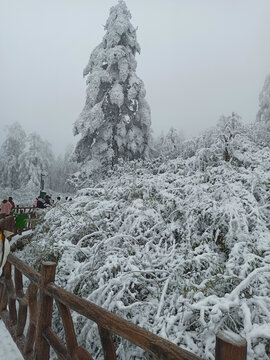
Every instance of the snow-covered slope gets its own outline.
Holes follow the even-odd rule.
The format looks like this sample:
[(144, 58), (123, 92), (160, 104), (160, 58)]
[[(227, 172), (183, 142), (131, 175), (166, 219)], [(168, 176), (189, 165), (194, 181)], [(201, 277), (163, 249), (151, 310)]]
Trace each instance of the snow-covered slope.
[(15, 343), (9, 333), (4, 324), (2, 320), (0, 318), (0, 359), (15, 360), (23, 360), (23, 358)]
[[(270, 215), (269, 211), (270, 181), (270, 149), (243, 142), (242, 147), (235, 152), (231, 162), (224, 162), (211, 148), (198, 150), (196, 155), (186, 160), (180, 158), (167, 162), (159, 160), (149, 163), (131, 163), (119, 168), (96, 186), (80, 190), (72, 202), (64, 203), (47, 212), (43, 223), (38, 227), (32, 244), (16, 254), (37, 268), (44, 259), (57, 260), (57, 284), (189, 350), (206, 359), (214, 359), (215, 333), (220, 330), (228, 329), (246, 338), (248, 343), (248, 359), (268, 359), (270, 351), (269, 341), (270, 327)], [(73, 314), (80, 343), (86, 346), (96, 359), (103, 359), (96, 326), (77, 315)], [(147, 359), (147, 356), (127, 343), (118, 341), (118, 359)], [(59, 320), (55, 318), (54, 325), (61, 335), (62, 329)]]

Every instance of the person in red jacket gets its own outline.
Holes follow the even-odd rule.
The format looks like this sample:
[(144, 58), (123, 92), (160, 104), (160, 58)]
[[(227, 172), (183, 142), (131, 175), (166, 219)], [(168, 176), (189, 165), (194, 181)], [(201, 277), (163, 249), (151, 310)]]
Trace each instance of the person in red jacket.
[(9, 197), (8, 202), (9, 200), (9, 202), (12, 206), (12, 210), (15, 209), (15, 204), (12, 197)]

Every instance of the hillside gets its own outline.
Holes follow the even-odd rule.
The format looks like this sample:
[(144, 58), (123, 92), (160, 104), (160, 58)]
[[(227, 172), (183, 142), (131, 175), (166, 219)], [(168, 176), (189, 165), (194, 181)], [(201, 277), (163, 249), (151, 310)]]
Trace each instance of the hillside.
[[(173, 160), (160, 159), (149, 162), (133, 162), (118, 167), (105, 178), (91, 187), (80, 190), (71, 202), (62, 203), (44, 214), (44, 222), (37, 227), (31, 244), (15, 254), (39, 270), (41, 260), (57, 260), (57, 284), (189, 350), (206, 359), (214, 359), (215, 333), (221, 329), (235, 332), (248, 340), (248, 359), (268, 360), (270, 352), (269, 334), (270, 330), (270, 215), (269, 207), (270, 191), (270, 149), (254, 143), (247, 137), (242, 137), (235, 147), (231, 161), (223, 161), (215, 142), (207, 148), (201, 147), (196, 150), (195, 155), (187, 158), (179, 157)], [(103, 359), (96, 326), (73, 313), (79, 339), (97, 359)], [(132, 348), (130, 344), (118, 341), (118, 359), (147, 359), (143, 353)], [(61, 335), (61, 325), (56, 317), (53, 324)]]

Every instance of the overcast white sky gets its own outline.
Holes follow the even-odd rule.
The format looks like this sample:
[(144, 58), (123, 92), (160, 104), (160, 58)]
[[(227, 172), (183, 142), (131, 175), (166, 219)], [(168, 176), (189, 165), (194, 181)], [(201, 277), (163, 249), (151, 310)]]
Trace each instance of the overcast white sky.
[[(137, 57), (138, 66), (137, 73), (145, 83), (147, 98), (152, 110), (152, 125), (155, 133), (168, 130), (170, 126), (182, 129), (187, 136), (196, 135), (200, 131), (215, 124), (221, 114), (229, 114), (233, 111), (239, 113), (246, 122), (254, 121), (258, 107), (258, 96), (266, 76), (270, 71), (270, 0), (125, 0), (132, 15), (132, 24), (138, 28), (137, 35), (142, 51)], [(16, 121), (20, 122), (27, 132), (38, 132), (51, 142), (55, 151), (62, 152), (68, 143), (74, 143), (80, 139), (72, 135), (73, 124), (84, 105), (86, 85), (82, 73), (92, 51), (101, 41), (104, 34), (104, 25), (108, 17), (110, 8), (117, 0), (0, 0), (0, 66), (1, 70), (0, 91), (0, 134), (2, 138), (5, 125)]]

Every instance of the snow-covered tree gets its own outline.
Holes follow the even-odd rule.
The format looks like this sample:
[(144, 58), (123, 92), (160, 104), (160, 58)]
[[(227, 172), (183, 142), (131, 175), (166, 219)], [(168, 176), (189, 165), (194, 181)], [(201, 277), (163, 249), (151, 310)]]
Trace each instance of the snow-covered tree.
[(176, 158), (180, 153), (181, 151), (181, 147), (184, 140), (184, 137), (182, 133), (175, 129), (175, 128), (171, 127), (166, 135), (162, 134), (161, 135), (157, 140), (156, 145), (156, 149), (158, 153), (158, 154), (170, 159)]
[(20, 171), (21, 183), (25, 186), (31, 186), (38, 187), (40, 182), (40, 177), (41, 173), (47, 174), (52, 166), (53, 158), (53, 154), (51, 149), (51, 145), (46, 141), (42, 140), (42, 139), (38, 134), (32, 133), (27, 137), (26, 147), (24, 151), (21, 155), (19, 159), (20, 163)]
[(231, 115), (227, 116), (222, 115), (218, 121), (216, 126), (205, 131), (197, 137), (188, 140), (183, 143), (181, 147), (181, 154), (185, 160), (195, 156), (196, 160), (194, 163), (199, 170), (204, 170), (207, 166), (216, 164), (219, 159), (223, 159), (227, 162), (232, 160), (239, 164), (241, 156), (240, 157), (241, 142), (248, 138), (247, 129), (242, 125), (240, 116), (233, 112)]
[(93, 50), (88, 63), (82, 75), (87, 76), (87, 93), (85, 105), (74, 126), (74, 135), (81, 134), (81, 138), (77, 144), (74, 154), (77, 162), (86, 164), (88, 169), (98, 168), (102, 166), (111, 166), (117, 163), (119, 159), (130, 160), (148, 157), (149, 150), (150, 130), (151, 121), (150, 108), (145, 99), (145, 90), (143, 82), (136, 74), (136, 68), (137, 64), (135, 58), (136, 52), (140, 53), (140, 48), (136, 36), (136, 30), (130, 22), (131, 16), (124, 1), (119, 0), (118, 4), (111, 8), (109, 17), (105, 26), (106, 33), (101, 43)]
[(69, 180), (70, 176), (77, 171), (78, 164), (72, 160), (73, 146), (67, 146), (64, 156), (59, 154), (55, 159), (52, 167), (50, 172), (49, 170), (50, 182), (50, 189), (60, 192), (69, 192), (73, 190), (73, 186), (71, 184)]
[(259, 96), (259, 110), (256, 117), (257, 121), (254, 126), (252, 124), (252, 131), (251, 135), (255, 138), (257, 143), (265, 146), (269, 146), (270, 142), (270, 73), (266, 78), (261, 92)]
[(223, 146), (223, 159), (226, 161), (230, 161), (232, 154), (232, 145), (233, 141), (237, 134), (241, 133), (241, 128), (242, 126), (240, 121), (241, 117), (237, 114), (233, 112), (232, 115), (228, 116), (221, 116), (221, 117), (218, 122), (217, 128), (218, 132), (218, 136)]
[(257, 121), (262, 121), (266, 123), (270, 123), (270, 73), (266, 78), (261, 92), (259, 96), (259, 110), (257, 114)]
[(0, 166), (0, 182), (3, 187), (9, 187), (14, 189), (18, 189), (21, 185), (19, 173), (20, 171), (20, 165), (19, 158), (25, 147), (25, 143), (26, 135), (24, 131), (19, 123), (14, 123), (7, 128), (7, 135), (1, 147)]

